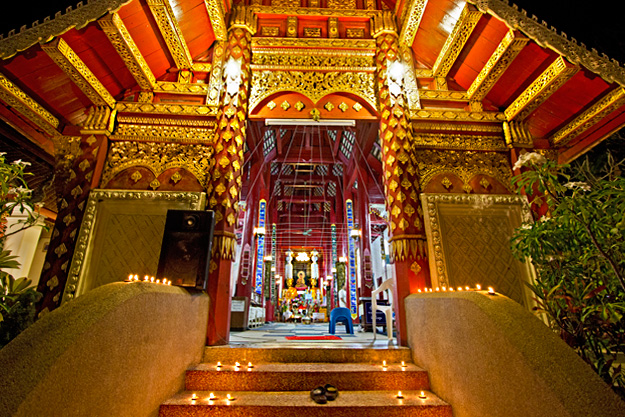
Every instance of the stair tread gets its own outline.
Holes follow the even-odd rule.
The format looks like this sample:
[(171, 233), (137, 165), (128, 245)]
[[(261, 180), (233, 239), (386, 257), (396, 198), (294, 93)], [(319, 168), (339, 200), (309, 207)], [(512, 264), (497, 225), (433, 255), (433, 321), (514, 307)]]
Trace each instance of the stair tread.
[[(330, 401), (325, 404), (317, 404), (311, 399), (309, 391), (275, 391), (271, 392), (263, 391), (212, 391), (217, 398), (209, 404), (208, 399), (211, 391), (185, 391), (174, 396), (163, 403), (164, 406), (171, 405), (187, 405), (191, 407), (201, 405), (207, 406), (212, 405), (246, 406), (319, 407), (331, 408), (336, 407), (390, 407), (413, 406), (429, 407), (436, 406), (448, 406), (450, 405), (429, 391), (424, 391), (427, 398), (423, 399), (418, 398), (421, 391), (410, 390), (402, 391), (403, 399), (396, 398), (397, 391), (381, 390), (374, 391), (341, 391), (336, 401)], [(228, 392), (235, 400), (229, 402), (225, 399)], [(193, 405), (191, 399), (194, 392), (198, 397)]]
[(189, 369), (189, 371), (214, 372), (272, 372), (276, 373), (281, 372), (349, 372), (425, 372), (424, 369), (412, 363), (405, 363), (405, 368), (398, 363), (389, 363), (385, 371), (381, 364), (355, 363), (267, 363), (255, 364), (251, 370), (248, 370), (246, 363), (241, 363), (241, 368), (237, 371), (234, 370), (234, 364), (229, 364), (223, 363), (221, 368), (218, 370), (215, 363), (201, 363)]

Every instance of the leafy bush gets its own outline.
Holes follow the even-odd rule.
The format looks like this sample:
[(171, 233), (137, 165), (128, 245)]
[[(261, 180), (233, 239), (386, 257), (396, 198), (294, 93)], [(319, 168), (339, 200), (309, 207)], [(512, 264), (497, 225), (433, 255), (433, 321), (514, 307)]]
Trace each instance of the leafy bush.
[(11, 268), (18, 268), (19, 264), (11, 254), (9, 250), (4, 249), (6, 238), (35, 225), (39, 216), (31, 197), (31, 192), (24, 178), (27, 174), (24, 170), (30, 164), (19, 160), (8, 164), (5, 160), (4, 153), (0, 153), (0, 222), (16, 211), (27, 214), (27, 218), (19, 223), (16, 230), (0, 231), (0, 349), (27, 327), (35, 321), (35, 304), (41, 296), (35, 289), (30, 287), (32, 281), (26, 278), (16, 279), (4, 270)]
[(516, 167), (530, 167), (512, 180), (519, 193), (525, 193), (534, 204), (546, 204), (549, 213), (530, 225), (525, 225), (517, 229), (511, 240), (512, 251), (520, 260), (530, 260), (536, 268), (537, 280), (529, 285), (535, 296), (537, 312), (545, 315), (550, 326), (609, 384), (621, 395), (625, 396), (625, 374), (616, 359), (625, 353), (625, 246), (625, 180), (619, 174), (618, 165), (609, 157), (604, 172), (596, 173), (591, 170), (588, 160), (573, 167), (557, 164), (536, 153), (523, 154)]

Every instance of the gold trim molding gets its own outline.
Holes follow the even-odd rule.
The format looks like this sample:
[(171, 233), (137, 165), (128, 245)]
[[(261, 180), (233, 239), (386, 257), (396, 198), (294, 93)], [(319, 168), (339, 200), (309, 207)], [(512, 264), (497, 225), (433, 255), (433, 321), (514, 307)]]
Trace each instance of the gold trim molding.
[(542, 104), (563, 85), (579, 71), (579, 67), (572, 64), (560, 56), (537, 78), (526, 88), (504, 112), (508, 121), (515, 120), (522, 121)]
[(60, 121), (55, 117), (42, 106), (2, 74), (0, 74), (0, 99), (1, 99), (49, 135), (54, 136), (60, 134), (57, 130)]
[(115, 12), (102, 18), (98, 22), (103, 31), (124, 62), (126, 66), (135, 79), (137, 83), (142, 89), (147, 90), (153, 89), (156, 83), (156, 79), (144, 58), (120, 17)]
[(288, 15), (317, 16), (350, 17), (363, 18), (363, 20), (368, 19), (380, 13), (380, 11), (374, 10), (352, 9), (342, 9), (303, 7), (278, 7), (272, 6), (252, 5), (247, 7), (256, 14), (273, 15)]
[(435, 77), (446, 77), (463, 48), (482, 15), (481, 11), (473, 10), (473, 6), (467, 3), (464, 8), (454, 28), (448, 37), (436, 61), (433, 66), (432, 72)]
[(478, 122), (502, 122), (506, 120), (504, 113), (496, 112), (475, 112), (467, 111), (445, 110), (433, 110), (421, 109), (411, 114), (411, 118), (413, 121), (423, 119), (449, 121)]
[(159, 103), (122, 102), (118, 102), (116, 108), (119, 113), (132, 113), (155, 114), (170, 115), (193, 116), (202, 116), (217, 115), (217, 108), (215, 107), (204, 105), (167, 104)]
[(369, 103), (373, 108), (377, 108), (377, 101), (374, 88), (374, 74), (366, 72), (322, 72), (310, 71), (306, 72), (294, 71), (263, 71), (261, 72), (253, 72), (251, 84), (250, 103), (249, 107), (251, 112), (264, 99), (275, 93), (291, 91), (301, 93), (315, 103), (328, 94), (343, 92), (357, 95)]
[(200, 95), (204, 96), (208, 93), (209, 87), (207, 84), (201, 83), (186, 83), (172, 82), (158, 81), (154, 87), (154, 92), (157, 93), (182, 94), (189, 95)]
[(140, 124), (124, 124), (120, 123), (117, 127), (111, 139), (114, 140), (137, 141), (146, 141), (159, 142), (168, 141), (172, 142), (195, 143), (213, 144), (215, 140), (215, 124), (211, 128), (199, 127), (162, 125)]
[(199, 192), (167, 192), (145, 191), (111, 190), (94, 189), (89, 194), (77, 241), (76, 248), (72, 260), (65, 289), (63, 293), (62, 303), (72, 300), (84, 277), (84, 266), (88, 263), (90, 255), (90, 245), (98, 217), (98, 207), (101, 202), (106, 200), (158, 202), (176, 202), (187, 204), (189, 209), (196, 210), (203, 210), (206, 204), (206, 194)]
[(405, 45), (410, 47), (413, 43), (415, 38), (428, 1), (429, 0), (411, 0), (404, 8), (401, 19), (401, 24), (402, 26), (398, 41), (400, 45)]
[(439, 90), (419, 89), (419, 96), (421, 100), (438, 100), (447, 101), (468, 102), (469, 100), (467, 92), (461, 91), (443, 90)]
[(146, 2), (160, 30), (161, 34), (176, 65), (180, 69), (191, 69), (193, 64), (192, 57), (185, 41), (181, 30), (178, 24), (174, 13), (168, 0), (147, 0)]
[(252, 47), (253, 53), (257, 48), (268, 47), (275, 47), (282, 48), (286, 47), (311, 48), (330, 48), (361, 49), (369, 49), (375, 52), (376, 46), (375, 40), (371, 39), (344, 39), (322, 38), (252, 38)]
[(494, 136), (449, 134), (431, 133), (413, 133), (413, 146), (416, 148), (427, 148), (444, 149), (465, 150), (498, 151), (507, 151), (508, 149), (502, 137)]
[(226, 41), (228, 36), (227, 33), (227, 27), (225, 17), (225, 11), (221, 0), (204, 0), (204, 2), (211, 24), (213, 31), (215, 35), (215, 39), (219, 41)]
[(529, 41), (529, 38), (522, 37), (514, 31), (510, 30), (500, 43), (467, 91), (468, 99), (480, 101), (484, 99), (498, 80)]
[(608, 93), (601, 99), (556, 133), (550, 138), (550, 142), (556, 146), (563, 146), (596, 124), (604, 117), (625, 104), (625, 88), (620, 87)]
[(113, 108), (116, 102), (114, 98), (91, 71), (86, 65), (61, 37), (40, 46), (50, 57), (69, 77), (74, 83), (92, 102), (95, 106), (106, 106)]

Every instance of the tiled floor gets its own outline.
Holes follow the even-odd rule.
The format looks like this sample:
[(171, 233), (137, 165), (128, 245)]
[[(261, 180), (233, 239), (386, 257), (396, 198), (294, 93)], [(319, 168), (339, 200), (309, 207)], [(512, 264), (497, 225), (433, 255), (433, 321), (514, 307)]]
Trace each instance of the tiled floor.
[(375, 342), (373, 340), (373, 332), (358, 332), (357, 326), (354, 326), (354, 335), (345, 333), (345, 325), (338, 324), (335, 335), (341, 337), (341, 340), (288, 340), (285, 336), (324, 336), (329, 335), (329, 323), (298, 324), (294, 323), (268, 323), (258, 328), (239, 332), (230, 332), (230, 346), (261, 347), (298, 347), (302, 346), (311, 347), (321, 347), (326, 346), (335, 348), (342, 347), (365, 348), (387, 348), (396, 346), (396, 338), (389, 341), (387, 336), (379, 333)]

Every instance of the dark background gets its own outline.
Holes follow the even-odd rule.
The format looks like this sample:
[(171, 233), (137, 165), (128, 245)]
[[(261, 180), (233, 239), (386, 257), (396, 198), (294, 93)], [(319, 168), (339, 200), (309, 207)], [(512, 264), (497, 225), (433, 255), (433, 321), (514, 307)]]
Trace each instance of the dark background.
[[(619, 2), (604, 0), (591, 1), (585, 0), (517, 0), (516, 4), (527, 11), (529, 16), (536, 15), (540, 21), (545, 21), (550, 25), (586, 44), (589, 48), (593, 47), (609, 56), (623, 62), (625, 61), (625, 25), (623, 21), (621, 12), (618, 8)], [(9, 30), (13, 29), (17, 32), (22, 25), (30, 27), (33, 21), (37, 20), (41, 23), (46, 16), (53, 16), (58, 11), (64, 11), (68, 5), (76, 6), (77, 1), (65, 0), (38, 1), (26, 0), (14, 0), (10, 2), (4, 2), (2, 11), (0, 15), (0, 33), (6, 34)], [(82, 2), (87, 5), (87, 0)]]

